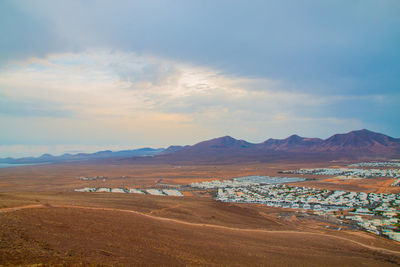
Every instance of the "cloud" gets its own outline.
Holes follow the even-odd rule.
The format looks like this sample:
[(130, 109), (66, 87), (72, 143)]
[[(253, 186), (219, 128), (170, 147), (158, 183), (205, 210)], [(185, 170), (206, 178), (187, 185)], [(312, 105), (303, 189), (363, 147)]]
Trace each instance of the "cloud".
[[(365, 95), (383, 93), (396, 93), (400, 85), (400, 55), (397, 50), (400, 45), (400, 2), (396, 0), (380, 1), (324, 1), (310, 0), (300, 3), (294, 0), (282, 1), (254, 1), (250, 3), (230, 0), (193, 2), (159, 1), (60, 1), (42, 0), (31, 2), (16, 0), (12, 1), (4, 0), (0, 9), (0, 31), (6, 38), (0, 42), (0, 64), (10, 60), (25, 58), (30, 56), (45, 57), (49, 54), (80, 53), (91, 47), (150, 55), (182, 62), (189, 62), (197, 66), (206, 66), (232, 76), (249, 77), (285, 81), (293, 90), (322, 95), (349, 94)], [(163, 79), (162, 73), (169, 72), (161, 66), (148, 66), (135, 76), (128, 72), (119, 71), (122, 78), (139, 80), (143, 77), (160, 74), (159, 79)], [(116, 69), (127, 68), (115, 63)]]
[[(57, 33), (55, 29), (53, 28), (54, 24), (50, 22), (38, 13), (25, 7), (31, 4), (30, 3), (18, 1), (10, 1), (6, 0), (0, 2), (0, 33), (3, 37), (0, 42), (0, 67), (16, 60), (23, 60), (30, 56), (39, 57), (45, 57), (47, 54), (59, 51), (74, 50), (67, 40)], [(72, 45), (76, 48), (77, 44)]]
[(298, 92), (284, 81), (249, 77), (233, 76), (212, 68), (158, 57), (115, 50), (91, 49), (80, 53), (51, 54), (44, 58), (31, 58), (0, 69), (0, 104), (0, 124), (5, 126), (0, 135), (3, 144), (15, 144), (55, 146), (59, 144), (73, 147), (79, 144), (106, 147), (106, 145), (131, 148), (150, 145), (160, 147), (175, 144), (190, 144), (206, 139), (227, 134), (259, 143), (269, 137), (281, 138), (293, 133), (305, 136), (327, 137), (333, 133), (350, 131), (356, 128), (376, 128), (380, 126), (361, 113), (369, 108), (382, 109), (374, 115), (376, 120), (385, 113), (384, 109), (397, 109), (399, 96), (388, 98), (384, 95), (360, 96), (337, 95), (327, 96)]
[(0, 4), (0, 34), (8, 38), (0, 38), (0, 140), (6, 144), (79, 144), (150, 145), (188, 144), (208, 138), (228, 134), (241, 138), (261, 141), (267, 137), (284, 137), (295, 132), (302, 135), (326, 137), (335, 132), (343, 132), (357, 128), (368, 128), (397, 136), (400, 132), (398, 121), (400, 74), (400, 2), (396, 0), (330, 1), (307, 0), (300, 3), (294, 0), (280, 1), (187, 1), (181, 2), (164, 0), (146, 1), (102, 1), (2, 0)]

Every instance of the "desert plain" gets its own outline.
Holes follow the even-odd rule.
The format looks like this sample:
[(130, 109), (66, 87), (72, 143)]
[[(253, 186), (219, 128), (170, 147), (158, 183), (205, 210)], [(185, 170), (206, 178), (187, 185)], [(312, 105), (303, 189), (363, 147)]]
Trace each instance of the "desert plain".
[[(27, 266), (49, 265), (148, 266), (344, 266), (395, 266), (400, 264), (400, 246), (398, 242), (345, 226), (339, 232), (335, 221), (300, 210), (269, 207), (262, 204), (234, 203), (219, 202), (214, 199), (212, 190), (194, 191), (187, 187), (181, 190), (183, 197), (109, 193), (74, 192), (74, 189), (83, 187), (156, 188), (183, 186), (195, 182), (251, 175), (283, 176), (279, 171), (300, 168), (345, 166), (348, 162), (320, 162), (316, 163), (289, 163), (179, 166), (164, 164), (57, 164), (25, 166), (0, 169), (0, 264), (4, 266), (22, 265)], [(383, 178), (344, 181), (333, 177), (307, 176), (307, 181), (292, 184), (326, 189), (370, 192), (399, 193), (399, 189), (389, 186), (393, 179)], [(101, 176), (105, 178), (89, 181), (78, 179), (82, 177)]]

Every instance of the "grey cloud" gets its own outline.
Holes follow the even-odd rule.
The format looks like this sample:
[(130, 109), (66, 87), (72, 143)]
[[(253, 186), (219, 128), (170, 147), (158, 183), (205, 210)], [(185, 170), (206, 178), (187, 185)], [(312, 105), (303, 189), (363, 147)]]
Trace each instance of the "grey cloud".
[[(243, 1), (229, 0), (213, 1), (64, 1), (42, 0), (35, 1), (3, 0), (0, 4), (0, 34), (8, 38), (0, 38), (0, 66), (9, 60), (35, 56), (41, 57), (49, 53), (79, 51), (96, 47), (120, 51), (132, 51), (140, 56), (153, 55), (179, 62), (186, 62), (219, 70), (229, 77), (265, 78), (283, 83), (277, 86), (264, 88), (260, 85), (248, 88), (257, 91), (289, 91), (319, 97), (342, 95), (350, 97), (339, 100), (332, 99), (324, 105), (316, 105), (306, 101), (283, 107), (289, 112), (307, 117), (320, 118), (328, 117), (355, 118), (373, 124), (379, 124), (379, 129), (395, 136), (400, 130), (398, 119), (399, 102), (376, 103), (367, 99), (350, 99), (355, 95), (371, 96), (381, 94), (387, 97), (398, 93), (400, 86), (400, 2), (396, 0), (378, 1), (373, 0), (339, 1), (298, 0), (275, 1)], [(253, 111), (255, 116), (280, 111), (283, 103), (263, 103), (263, 99), (242, 99), (236, 102), (217, 93), (208, 96), (197, 94), (176, 99), (157, 97), (149, 93), (146, 100), (167, 112), (202, 112), (208, 108), (221, 107), (234, 111)], [(111, 66), (121, 79), (133, 83), (150, 82), (154, 85), (161, 85), (174, 75), (176, 70), (167, 65), (149, 64), (136, 67), (115, 62)], [(9, 105), (1, 112), (38, 114), (54, 107), (33, 106), (25, 110), (20, 104), (16, 109)], [(141, 89), (134, 86), (130, 89)]]
[(48, 53), (61, 51), (73, 48), (67, 45), (68, 41), (58, 34), (50, 21), (31, 11), (22, 9), (20, 5), (17, 4), (17, 1), (10, 1), (6, 0), (0, 2), (0, 67), (11, 60), (20, 60), (29, 57), (45, 57)]
[[(44, 0), (35, 2), (19, 1), (3, 1), (3, 16), (11, 10), (15, 15), (2, 17), (6, 22), (1, 29), (4, 34), (17, 33), (18, 38), (10, 39), (3, 47), (8, 57), (37, 53), (40, 57), (47, 52), (60, 51), (97, 46), (155, 55), (212, 67), (236, 75), (259, 77), (289, 81), (298, 90), (323, 94), (368, 94), (378, 92), (383, 86), (386, 93), (396, 92), (400, 85), (400, 78), (395, 74), (400, 72), (400, 54), (398, 50), (400, 43), (400, 2), (396, 0), (380, 1), (323, 1), (309, 0), (300, 2), (295, 0), (277, 1), (181, 1), (51, 1)], [(22, 36), (28, 36), (21, 41)]]

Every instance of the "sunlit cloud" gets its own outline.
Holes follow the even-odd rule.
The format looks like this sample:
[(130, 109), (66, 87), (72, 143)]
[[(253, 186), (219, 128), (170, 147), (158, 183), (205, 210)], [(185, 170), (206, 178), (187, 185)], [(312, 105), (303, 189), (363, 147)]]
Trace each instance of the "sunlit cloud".
[(0, 42), (0, 141), (6, 145), (59, 145), (68, 146), (81, 145), (135, 148), (141, 146), (166, 146), (172, 144), (191, 144), (209, 138), (226, 135), (257, 142), (269, 137), (282, 138), (295, 133), (304, 136), (328, 137), (332, 134), (365, 128), (395, 136), (399, 135), (400, 82), (399, 21), (400, 2), (396, 0), (376, 1), (292, 1), (178, 1), (102, 1), (2, 0), (0, 4), (0, 31), (4, 37)]
[[(188, 144), (208, 138), (228, 134), (241, 138), (245, 137), (251, 141), (259, 142), (268, 137), (284, 137), (288, 131), (314, 136), (313, 132), (331, 134), (323, 128), (348, 129), (365, 127), (359, 119), (348, 117), (344, 118), (336, 117), (332, 114), (323, 114), (322, 110), (344, 101), (345, 96), (328, 97), (286, 90), (284, 81), (230, 76), (212, 68), (151, 56), (139, 55), (129, 52), (94, 49), (82, 53), (51, 54), (44, 58), (32, 58), (12, 64), (0, 70), (0, 93), (4, 104), (0, 109), (0, 123), (7, 126), (1, 136), (6, 143), (17, 144), (28, 142), (57, 145), (58, 144), (69, 144), (74, 147), (78, 144), (87, 144), (95, 147), (99, 144), (122, 145), (133, 147), (150, 145), (155, 146), (166, 146), (172, 144)], [(362, 97), (354, 97), (359, 101), (363, 101)]]

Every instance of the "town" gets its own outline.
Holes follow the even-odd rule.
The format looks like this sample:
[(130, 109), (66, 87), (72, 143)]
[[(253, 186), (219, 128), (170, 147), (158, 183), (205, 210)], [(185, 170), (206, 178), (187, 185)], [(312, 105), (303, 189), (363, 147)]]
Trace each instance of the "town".
[(284, 184), (277, 184), (275, 185), (265, 185), (218, 188), (216, 200), (228, 202), (262, 203), (268, 206), (283, 208), (300, 209), (314, 211), (316, 215), (321, 215), (331, 213), (336, 214), (338, 222), (343, 223), (348, 223), (356, 225), (361, 229), (371, 232), (375, 234), (385, 236), (396, 241), (400, 241), (399, 217), (400, 195), (396, 194), (382, 194), (358, 192), (322, 190), (314, 188), (289, 186)]
[[(334, 219), (337, 224), (350, 225), (363, 230), (395, 240), (400, 242), (400, 194), (391, 194), (356, 192), (337, 190), (330, 190), (287, 185), (288, 183), (301, 182), (307, 179), (296, 177), (277, 177), (253, 175), (224, 180), (215, 180), (192, 183), (187, 186), (178, 186), (183, 190), (205, 190), (214, 192), (217, 201), (243, 203), (258, 203), (273, 207), (300, 210), (322, 216), (329, 216)], [(390, 169), (384, 170), (372, 169), (368, 170), (360, 169), (340, 169), (320, 168), (318, 169), (301, 169), (293, 171), (284, 171), (280, 173), (315, 175), (340, 175), (349, 177), (368, 178), (379, 176), (397, 178), (391, 186), (400, 186), (399, 170)], [(74, 190), (78, 192), (99, 192), (122, 193), (144, 194), (160, 196), (173, 196), (182, 197), (183, 195), (179, 190), (175, 189), (102, 188), (95, 188), (88, 187)]]
[(86, 188), (76, 189), (73, 191), (78, 192), (101, 192), (120, 193), (124, 193), (145, 194), (153, 195), (166, 196), (178, 196), (180, 197), (184, 195), (179, 191), (175, 189), (142, 189), (132, 188), (128, 189), (124, 188), (100, 188), (84, 187)]
[(259, 176), (248, 176), (244, 177), (235, 178), (230, 180), (216, 180), (208, 181), (197, 183), (191, 183), (191, 187), (203, 189), (209, 189), (229, 187), (239, 187), (252, 186), (264, 184), (276, 184), (281, 183), (298, 182), (305, 181), (305, 178), (289, 177), (281, 177)]
[(376, 162), (363, 162), (347, 165), (350, 167), (400, 167), (400, 161), (398, 160), (394, 161)]
[(104, 181), (106, 180), (106, 177), (102, 176), (98, 176), (90, 177), (80, 176), (82, 177), (78, 177), (77, 179), (85, 181), (89, 181), (100, 180), (100, 179)]
[(279, 173), (286, 174), (290, 174), (313, 175), (324, 175), (337, 176), (337, 175), (350, 178), (354, 177), (359, 178), (387, 177), (394, 178), (400, 178), (400, 169), (366, 169), (336, 168), (338, 169), (332, 168), (315, 168), (313, 169), (304, 169), (292, 170), (282, 171)]

